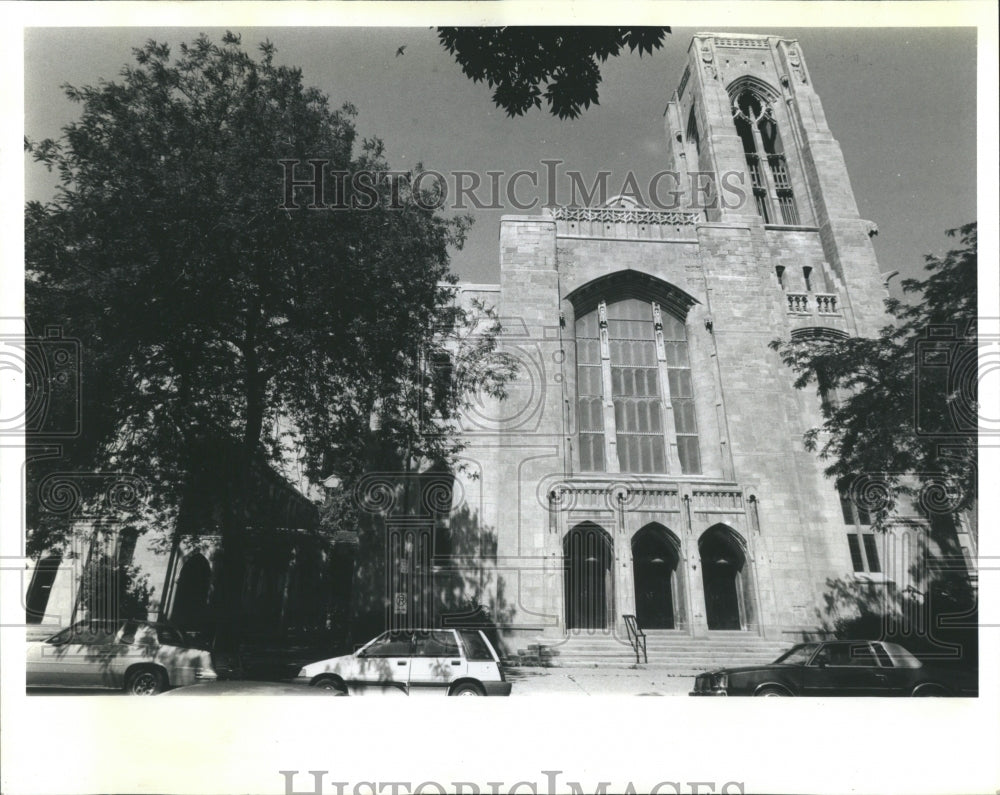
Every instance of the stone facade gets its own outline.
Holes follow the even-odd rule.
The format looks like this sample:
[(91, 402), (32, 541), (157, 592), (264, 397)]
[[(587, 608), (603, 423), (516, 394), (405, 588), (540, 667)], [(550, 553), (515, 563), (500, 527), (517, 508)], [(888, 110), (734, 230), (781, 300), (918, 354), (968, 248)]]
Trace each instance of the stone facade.
[[(885, 323), (885, 287), (871, 242), (875, 224), (860, 218), (840, 147), (829, 129), (797, 41), (769, 36), (700, 33), (691, 41), (686, 68), (665, 109), (666, 172), (713, 175), (707, 203), (670, 209), (643, 207), (621, 196), (600, 207), (557, 207), (537, 216), (504, 216), (499, 232), (500, 284), (459, 284), (455, 299), (468, 308), (476, 300), (496, 309), (503, 324), (501, 348), (520, 364), (505, 401), (473, 401), (461, 421), (465, 450), (454, 472), (373, 472), (357, 487), (361, 506), (385, 534), (385, 571), (370, 576), (370, 593), (389, 626), (435, 625), (446, 616), (494, 621), (512, 641), (556, 643), (580, 629), (626, 637), (625, 616), (636, 615), (641, 626), (696, 640), (727, 632), (782, 642), (829, 625), (831, 604), (858, 584), (870, 589), (924, 589), (922, 554), (974, 554), (974, 534), (961, 528), (948, 550), (933, 546), (919, 510), (909, 508), (888, 534), (875, 535), (859, 507), (841, 499), (816, 455), (804, 450), (803, 433), (821, 424), (820, 395), (794, 388), (793, 375), (768, 344), (800, 334), (872, 337)], [(348, 600), (352, 553), (282, 528), (309, 528), (315, 520), (277, 518), (266, 523), (275, 543), (248, 564), (247, 614), (277, 631), (329, 627)], [(211, 616), (216, 540), (205, 529), (163, 545), (143, 536), (129, 558), (150, 577), (149, 615), (207, 631)], [(120, 552), (94, 546), (99, 534), (84, 527), (85, 546), (66, 557), (44, 557), (29, 576), (28, 606), (38, 630), (78, 613), (82, 561)]]
[[(504, 324), (503, 349), (521, 362), (520, 374), (494, 417), (467, 423), (468, 454), (476, 463), (483, 523), (496, 531), (498, 588), (493, 601), (509, 632), (552, 640), (575, 628), (604, 629), (624, 637), (624, 615), (698, 638), (728, 629), (780, 640), (816, 629), (831, 583), (862, 580), (883, 584), (908, 564), (853, 558), (847, 535), (871, 529), (847, 523), (839, 495), (803, 442), (804, 431), (821, 423), (819, 395), (798, 389), (769, 342), (801, 333), (873, 336), (887, 321), (882, 305), (886, 292), (870, 239), (875, 225), (860, 219), (840, 147), (829, 129), (797, 41), (770, 36), (699, 34), (692, 40), (686, 69), (665, 110), (666, 170), (708, 172), (745, 188), (742, 204), (719, 194), (707, 207), (670, 211), (642, 208), (621, 197), (600, 208), (559, 208), (538, 216), (504, 216), (500, 230), (500, 285), (466, 288), (495, 301)], [(658, 382), (651, 399), (660, 441), (624, 441), (621, 432), (629, 401), (612, 382), (629, 374), (614, 357), (633, 344), (658, 348), (658, 360), (645, 362), (645, 371)], [(667, 398), (674, 374), (664, 356), (670, 318), (683, 323), (700, 467), (679, 446), (680, 402)], [(640, 313), (639, 342), (616, 343), (613, 314), (630, 302)], [(634, 467), (617, 448), (623, 444), (652, 445), (658, 465)], [(604, 450), (582, 454), (584, 425), (603, 423), (603, 434), (591, 435)], [(582, 396), (596, 391), (601, 409), (585, 421)], [(597, 380), (599, 342), (603, 389), (580, 383), (585, 367)], [(577, 338), (594, 312), (592, 341)], [(888, 541), (880, 537), (871, 550), (886, 549)]]
[[(148, 516), (139, 508), (151, 494), (151, 486), (137, 478), (119, 473), (90, 476), (67, 472), (47, 476), (39, 485), (42, 510), (72, 515), (74, 523), (65, 543), (30, 562), (23, 576), (28, 640), (42, 639), (74, 621), (96, 617), (123, 617), (167, 620), (211, 643), (221, 607), (219, 593), (222, 560), (220, 518), (224, 496), (209, 477), (201, 479), (206, 489), (186, 502), (186, 508)], [(345, 623), (353, 562), (353, 540), (322, 539), (313, 531), (317, 522), (316, 505), (291, 483), (297, 473), (291, 465), (279, 472), (262, 464), (255, 469), (253, 512), (258, 521), (248, 532), (241, 619), (247, 635), (269, 638), (326, 630)], [(87, 501), (80, 499), (80, 479), (100, 477), (105, 485), (103, 498)]]

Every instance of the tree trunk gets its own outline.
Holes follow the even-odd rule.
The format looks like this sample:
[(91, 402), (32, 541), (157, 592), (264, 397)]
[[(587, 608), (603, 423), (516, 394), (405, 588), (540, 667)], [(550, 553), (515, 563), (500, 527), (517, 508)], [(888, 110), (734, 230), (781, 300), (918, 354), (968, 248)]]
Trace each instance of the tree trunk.
[(243, 674), (239, 660), (240, 645), (244, 641), (245, 621), (243, 594), (249, 547), (247, 533), (255, 523), (251, 508), (256, 503), (253, 477), (264, 417), (264, 380), (261, 376), (255, 338), (255, 322), (260, 309), (255, 306), (248, 311), (248, 320), (243, 349), (245, 374), (246, 413), (243, 438), (228, 448), (226, 454), (227, 489), (224, 494), (222, 538), (223, 567), (221, 608), (216, 635), (216, 649), (230, 655), (235, 655), (237, 675)]

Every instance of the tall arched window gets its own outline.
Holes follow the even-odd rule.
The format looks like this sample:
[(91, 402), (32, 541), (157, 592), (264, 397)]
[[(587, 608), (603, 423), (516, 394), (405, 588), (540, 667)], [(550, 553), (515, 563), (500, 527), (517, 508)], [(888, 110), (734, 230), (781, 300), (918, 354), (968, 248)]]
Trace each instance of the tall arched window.
[(26, 596), (26, 624), (39, 624), (43, 622), (55, 580), (62, 562), (62, 556), (59, 552), (51, 554), (36, 564)]
[[(581, 471), (606, 471), (610, 438), (617, 455), (617, 471), (633, 473), (666, 473), (678, 467), (682, 473), (700, 473), (701, 466), (685, 325), (683, 321), (650, 300), (630, 297), (600, 301), (576, 320), (579, 447)], [(671, 468), (671, 442), (676, 449), (677, 464)], [(614, 411), (604, 410), (609, 402)]]
[(732, 111), (737, 132), (742, 141), (757, 211), (766, 223), (780, 223), (796, 226), (800, 223), (778, 126), (774, 118), (774, 98), (761, 88), (745, 86), (732, 91)]

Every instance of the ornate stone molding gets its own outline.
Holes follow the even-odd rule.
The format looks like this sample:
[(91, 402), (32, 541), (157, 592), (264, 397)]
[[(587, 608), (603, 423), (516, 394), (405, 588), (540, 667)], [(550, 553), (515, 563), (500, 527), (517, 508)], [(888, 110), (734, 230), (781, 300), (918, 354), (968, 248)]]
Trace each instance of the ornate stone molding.
[(788, 49), (788, 61), (796, 77), (803, 83), (808, 83), (807, 79), (805, 75), (800, 56), (797, 48), (793, 46)]
[(712, 512), (741, 513), (744, 509), (742, 492), (737, 488), (713, 488), (711, 489), (693, 489), (691, 493), (692, 497), (692, 510), (699, 513)]
[(567, 221), (642, 224), (668, 226), (694, 226), (701, 218), (700, 213), (675, 211), (661, 211), (642, 208), (578, 207), (559, 207), (552, 210), (553, 218), (558, 221)]
[(701, 59), (703, 63), (705, 71), (712, 80), (717, 79), (718, 75), (714, 63), (714, 54), (710, 45), (706, 43), (700, 47)]
[(751, 49), (768, 49), (769, 45), (767, 39), (745, 38), (716, 38), (714, 40), (716, 47)]

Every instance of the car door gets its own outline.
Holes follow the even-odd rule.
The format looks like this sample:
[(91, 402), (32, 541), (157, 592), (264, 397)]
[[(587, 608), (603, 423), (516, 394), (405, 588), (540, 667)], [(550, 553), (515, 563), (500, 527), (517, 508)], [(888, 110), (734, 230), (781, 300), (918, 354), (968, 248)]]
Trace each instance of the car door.
[(414, 635), (415, 647), (410, 669), (409, 691), (411, 696), (439, 695), (447, 695), (453, 681), (466, 676), (468, 669), (468, 664), (461, 650), (455, 629), (419, 631)]
[(463, 647), (468, 666), (468, 677), (483, 683), (500, 682), (504, 681), (501, 671), (501, 664), (494, 648), (482, 631), (477, 629), (463, 629), (458, 631)]
[(118, 672), (118, 665), (122, 652), (122, 645), (118, 641), (118, 622), (92, 622), (88, 634), (82, 638), (83, 642), (76, 651), (79, 655), (78, 677), (80, 686), (86, 687), (117, 688), (121, 687), (121, 678)]
[(891, 696), (908, 695), (912, 688), (913, 676), (913, 668), (897, 667), (889, 653), (882, 643), (876, 642), (871, 644), (880, 665), (879, 678), (881, 689), (878, 695), (887, 695)]
[(805, 668), (803, 678), (803, 695), (813, 696), (850, 697), (878, 695), (885, 689), (885, 679), (869, 643), (862, 641), (836, 641), (823, 644)]
[(385, 632), (355, 654), (354, 670), (347, 673), (344, 678), (350, 693), (358, 695), (406, 695), (408, 690), (413, 639), (412, 632)]
[(92, 642), (100, 635), (99, 626), (88, 621), (80, 621), (55, 636), (45, 643), (41, 651), (43, 675), (41, 683), (47, 686), (75, 688), (93, 686), (92, 662), (88, 657)]
[(50, 687), (55, 686), (72, 686), (70, 682), (73, 670), (67, 657), (71, 642), (80, 628), (80, 623), (66, 628), (40, 643), (29, 643), (27, 649), (26, 684), (30, 686)]

